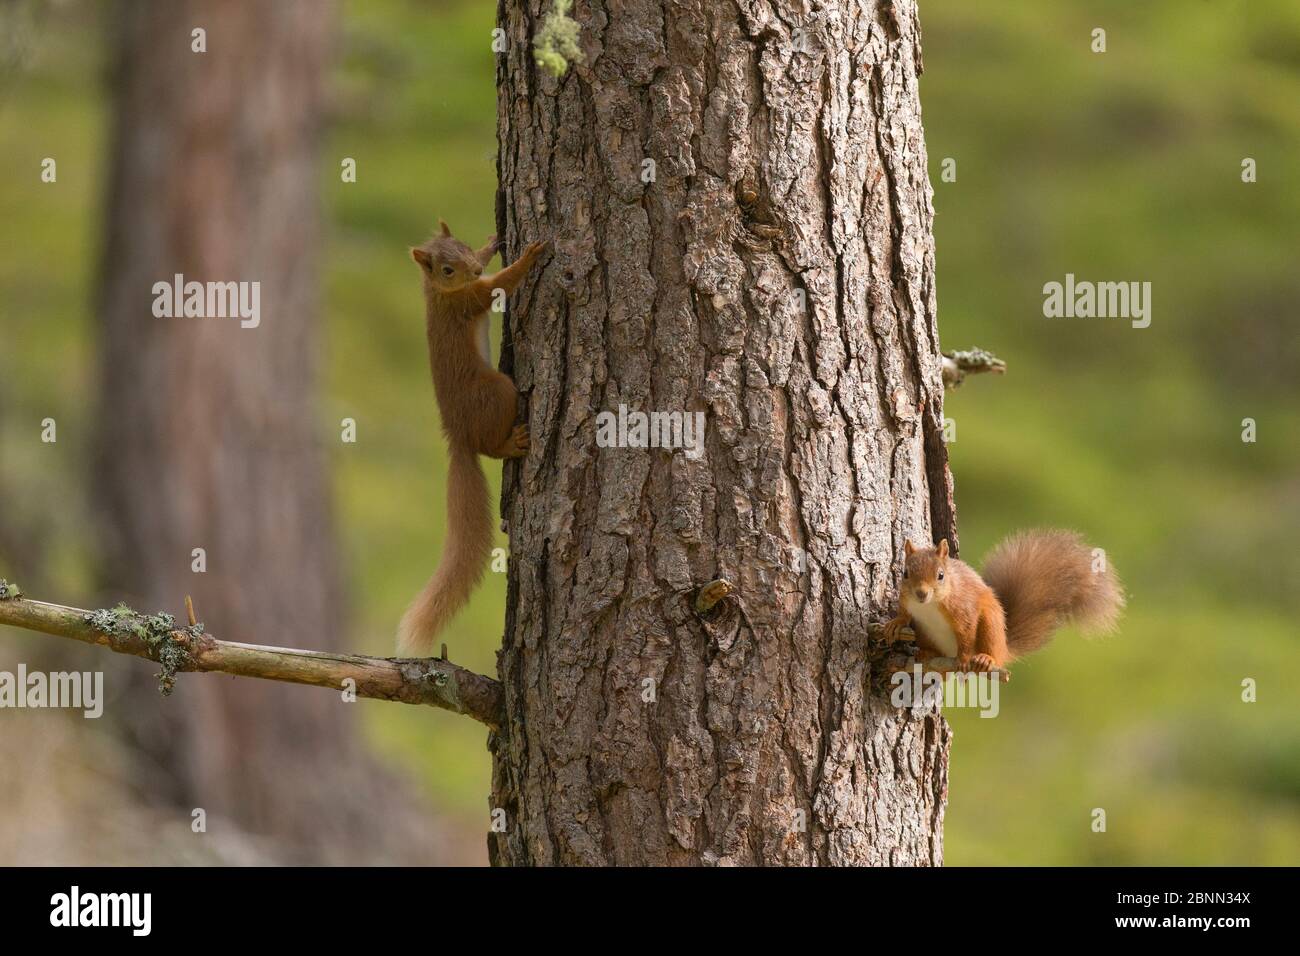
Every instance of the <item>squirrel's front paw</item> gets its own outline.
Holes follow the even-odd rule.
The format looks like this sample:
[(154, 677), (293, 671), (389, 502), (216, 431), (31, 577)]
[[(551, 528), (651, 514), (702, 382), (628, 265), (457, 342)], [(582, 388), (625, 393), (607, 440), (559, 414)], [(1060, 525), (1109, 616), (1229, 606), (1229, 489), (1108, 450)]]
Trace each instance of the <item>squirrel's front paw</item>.
[(549, 240), (543, 240), (531, 243), (524, 250), (522, 257), (530, 261), (534, 261), (549, 249)]
[(989, 655), (980, 653), (973, 656), (969, 662), (968, 670), (975, 672), (986, 672), (997, 670), (998, 666), (995, 660)]
[(907, 626), (907, 622), (900, 618), (895, 618), (885, 624), (883, 634), (884, 641), (891, 644), (906, 638), (900, 633), (902, 629)]

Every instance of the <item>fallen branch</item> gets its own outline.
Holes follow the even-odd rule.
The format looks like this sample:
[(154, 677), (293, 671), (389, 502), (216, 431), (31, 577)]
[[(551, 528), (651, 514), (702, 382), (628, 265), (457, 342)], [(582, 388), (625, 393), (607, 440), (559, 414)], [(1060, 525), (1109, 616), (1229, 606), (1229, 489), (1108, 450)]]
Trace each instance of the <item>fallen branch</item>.
[(440, 659), (390, 659), (221, 641), (204, 632), (202, 623), (181, 627), (170, 614), (142, 615), (123, 606), (110, 610), (90, 611), (25, 599), (15, 586), (0, 580), (0, 623), (105, 647), (114, 652), (150, 659), (161, 664), (160, 682), (162, 691), (168, 694), (178, 672), (214, 672), (345, 690), (348, 679), (354, 682), (356, 696), (432, 706), (464, 714), (494, 729), (500, 725), (503, 705), (502, 687), (497, 681)]
[(1006, 369), (1006, 364), (991, 353), (979, 348), (973, 348), (968, 350), (943, 353), (943, 366), (942, 375), (945, 388), (955, 388), (960, 385), (968, 374), (988, 372), (1003, 374)]

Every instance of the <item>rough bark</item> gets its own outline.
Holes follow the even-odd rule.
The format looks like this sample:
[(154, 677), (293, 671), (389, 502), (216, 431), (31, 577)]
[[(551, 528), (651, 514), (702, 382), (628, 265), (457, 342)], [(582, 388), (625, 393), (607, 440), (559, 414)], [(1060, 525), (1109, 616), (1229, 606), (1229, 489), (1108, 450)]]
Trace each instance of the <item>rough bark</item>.
[[(95, 492), (106, 540), (103, 584), (109, 594), (143, 609), (177, 611), (188, 593), (211, 628), (237, 641), (273, 633), (285, 644), (328, 651), (342, 647), (342, 613), (325, 455), (315, 415), (320, 247), (319, 156), (333, 6), (307, 0), (237, 3), (190, 1), (117, 4), (118, 55), (114, 76), (114, 135), (101, 289), (102, 377)], [(435, 861), (436, 825), (368, 755), (360, 735), (358, 707), (337, 695), (254, 682), (190, 681), (162, 705), (147, 670), (133, 669), (139, 691), (110, 710), (127, 724), (140, 753), (140, 791), (185, 811), (194, 806), (266, 839), (270, 860), (309, 862)], [(152, 285), (179, 273), (189, 281), (261, 281), (261, 325), (245, 330), (236, 319), (154, 317)], [(191, 51), (191, 30), (207, 30), (207, 53)], [(191, 571), (193, 548), (206, 549), (207, 573)]]
[[(585, 60), (559, 81), (535, 69), (528, 43), (546, 3), (505, 1), (499, 13), (510, 44), (498, 63), (499, 231), (515, 255), (528, 240), (550, 237), (555, 256), (512, 302), (504, 364), (517, 379), (535, 447), (524, 463), (507, 465), (503, 509), (511, 539), (508, 614), (499, 665), (507, 722), (494, 739), (493, 807), (504, 810), (504, 828), (488, 838), (496, 864), (941, 864), (949, 731), (941, 716), (895, 711), (871, 685), (866, 626), (890, 616), (904, 540), (956, 539), (942, 423), (943, 386), (935, 313), (931, 198), (919, 108), (920, 34), (913, 0), (834, 0), (814, 6), (753, 0), (730, 4), (644, 0), (577, 4)], [(697, 460), (661, 449), (597, 448), (596, 415), (623, 405), (639, 410), (706, 412), (706, 452)], [(695, 589), (721, 577), (737, 588), (720, 613), (705, 621), (692, 609)], [(655, 160), (654, 181), (642, 181), (645, 158)]]

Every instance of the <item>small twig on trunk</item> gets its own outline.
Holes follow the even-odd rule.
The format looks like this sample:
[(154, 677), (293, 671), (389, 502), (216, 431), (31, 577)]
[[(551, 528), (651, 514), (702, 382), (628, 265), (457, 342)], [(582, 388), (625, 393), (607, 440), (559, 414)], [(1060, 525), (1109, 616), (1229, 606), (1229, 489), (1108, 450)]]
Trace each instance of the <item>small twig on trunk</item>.
[(973, 348), (968, 350), (947, 352), (943, 353), (943, 382), (945, 388), (956, 388), (963, 382), (968, 374), (988, 372), (1003, 374), (1006, 369), (1006, 364), (991, 353), (979, 348)]

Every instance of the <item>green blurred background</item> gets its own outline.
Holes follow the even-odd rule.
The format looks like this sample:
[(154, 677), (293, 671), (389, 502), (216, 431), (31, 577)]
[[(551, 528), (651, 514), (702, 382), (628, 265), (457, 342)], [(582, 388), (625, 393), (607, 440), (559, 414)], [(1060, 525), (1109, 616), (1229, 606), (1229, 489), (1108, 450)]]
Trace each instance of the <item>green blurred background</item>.
[[(1131, 592), (1121, 634), (1097, 643), (1069, 634), (1017, 670), (995, 721), (951, 712), (955, 734), (946, 835), (948, 864), (1271, 864), (1300, 862), (1300, 717), (1294, 673), (1300, 600), (1297, 344), (1300, 87), (1300, 7), (1290, 0), (1012, 3), (924, 0), (922, 100), (935, 199), (939, 322), (944, 348), (988, 347), (1009, 363), (1007, 376), (973, 378), (948, 397), (963, 557), (976, 563), (1001, 534), (1034, 523), (1075, 527), (1106, 549)], [(443, 541), (443, 452), (424, 354), (417, 276), (405, 253), (441, 216), (474, 242), (493, 231), (495, 121), (491, 2), (348, 1), (333, 91), (336, 117), (320, 173), (330, 226), (326, 278), (328, 373), (320, 417), (322, 431), (349, 415), (359, 422), (360, 443), (337, 446), (335, 484), (357, 650), (387, 654), (395, 620), (432, 569)], [(101, 222), (107, 113), (102, 39), (91, 4), (71, 2), (45, 21), (32, 60), (0, 98), (0, 437), (7, 490), (39, 512), (52, 598), (71, 603), (91, 589), (89, 556), (82, 547), (94, 378), (92, 290)], [(376, 747), (420, 775), (440, 813), (483, 831), (490, 764), (479, 725), (421, 707), (374, 706), (365, 710)], [(1070, 272), (1082, 279), (1151, 281), (1154, 321), (1141, 331), (1119, 320), (1044, 320), (1041, 286)], [(504, 575), (493, 575), (445, 637), (457, 663), (493, 674), (504, 614)], [(60, 422), (57, 446), (15, 440), (48, 415)], [(59, 189), (31, 188), (45, 155), (59, 156)], [(357, 159), (358, 183), (340, 183), (341, 157)], [(1092, 28), (1107, 29), (1107, 53), (1090, 52)], [(1241, 182), (1242, 158), (1258, 161), (1258, 183)], [(1257, 680), (1259, 703), (1242, 703), (1242, 679)], [(1094, 807), (1107, 810), (1107, 833), (1091, 832)], [(943, 158), (956, 159), (957, 181), (940, 181)], [(1242, 419), (1257, 421), (1258, 441), (1242, 442)]]

